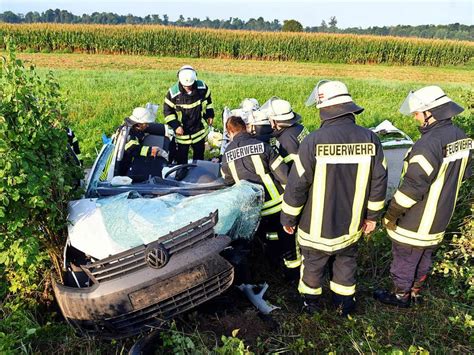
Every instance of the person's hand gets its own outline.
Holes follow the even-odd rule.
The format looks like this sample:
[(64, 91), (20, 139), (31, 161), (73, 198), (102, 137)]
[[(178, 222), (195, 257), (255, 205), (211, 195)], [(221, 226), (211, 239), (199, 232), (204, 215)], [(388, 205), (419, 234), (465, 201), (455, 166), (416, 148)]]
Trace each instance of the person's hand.
[(295, 226), (283, 226), (283, 229), (286, 233), (291, 235), (294, 234), (295, 230)]
[(406, 209), (393, 203), (392, 202), (387, 210), (387, 211), (383, 217), (382, 221), (382, 225), (388, 230), (395, 230), (397, 226), (397, 222), (400, 217), (404, 214)]
[(382, 223), (382, 225), (388, 230), (392, 230), (393, 232), (396, 228), (396, 221), (387, 219), (388, 218), (383, 218)]
[(159, 147), (155, 146), (152, 146), (151, 149), (151, 156), (155, 157), (160, 155), (160, 151)]
[(215, 119), (211, 117), (207, 119), (208, 125), (211, 126), (213, 125), (213, 120)]
[(363, 229), (363, 233), (367, 235), (374, 231), (376, 226), (376, 221), (368, 220), (369, 219), (364, 219), (362, 229)]
[(176, 135), (180, 136), (184, 135), (184, 131), (183, 127), (179, 126), (176, 130), (176, 132), (175, 130)]

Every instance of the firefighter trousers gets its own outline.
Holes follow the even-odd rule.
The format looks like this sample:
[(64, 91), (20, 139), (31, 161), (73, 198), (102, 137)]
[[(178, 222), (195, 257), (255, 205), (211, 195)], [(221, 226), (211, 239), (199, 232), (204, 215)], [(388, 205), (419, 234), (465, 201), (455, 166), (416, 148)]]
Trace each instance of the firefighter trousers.
[(435, 247), (425, 248), (414, 247), (393, 242), (392, 243), (392, 254), (393, 258), (390, 271), (393, 282), (397, 292), (408, 292), (413, 288), (411, 287), (419, 288), (429, 273), (432, 265), (432, 255)]
[(270, 262), (275, 265), (284, 266), (285, 262), (284, 260), (293, 260), (297, 258), (295, 235), (288, 234), (284, 231), (280, 222), (280, 213), (278, 212), (271, 215), (262, 217), (259, 227), (256, 234), (263, 244), (265, 248), (265, 253)]
[(177, 164), (186, 164), (188, 161), (188, 157), (190, 146), (193, 150), (193, 160), (204, 160), (205, 143), (205, 139), (200, 140), (200, 141), (193, 144), (183, 144), (177, 143), (174, 139), (170, 145), (170, 156), (169, 161), (171, 164), (174, 159)]
[(357, 245), (355, 244), (349, 247), (331, 254), (311, 248), (301, 247), (302, 259), (300, 281), (298, 289), (301, 294), (312, 295), (320, 295), (322, 292), (322, 281), (327, 263), (332, 263), (332, 270), (330, 270), (331, 279), (330, 284), (330, 289), (336, 294), (344, 296), (352, 296), (355, 292), (355, 283), (356, 285), (355, 275), (357, 267)]

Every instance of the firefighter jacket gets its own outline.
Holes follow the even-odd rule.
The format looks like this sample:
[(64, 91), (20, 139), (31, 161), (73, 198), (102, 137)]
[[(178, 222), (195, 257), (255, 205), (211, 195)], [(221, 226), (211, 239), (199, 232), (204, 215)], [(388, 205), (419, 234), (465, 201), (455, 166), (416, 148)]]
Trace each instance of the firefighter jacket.
[[(137, 130), (132, 127), (129, 134), (127, 141), (124, 148), (124, 154), (122, 160), (118, 163), (117, 170), (115, 175), (131, 177), (138, 181), (147, 179), (149, 175), (161, 177), (162, 168), (166, 164), (166, 160), (162, 157), (152, 157), (152, 146), (143, 146), (142, 143), (145, 137), (149, 134), (163, 136), (165, 135), (165, 127), (163, 124), (155, 123), (150, 123), (146, 129), (142, 131)], [(108, 166), (105, 168), (103, 174), (103, 179), (107, 177)], [(106, 163), (110, 166), (110, 161)]]
[(182, 144), (193, 144), (205, 139), (208, 133), (208, 126), (204, 119), (214, 118), (214, 112), (210, 89), (206, 85), (203, 81), (197, 80), (193, 85), (193, 91), (188, 95), (182, 85), (178, 82), (170, 88), (166, 95), (163, 107), (165, 119), (165, 123), (172, 127), (175, 132), (178, 127), (182, 126), (184, 131), (184, 135), (175, 137), (177, 143)]
[(362, 234), (363, 219), (376, 220), (382, 211), (386, 194), (387, 182), (387, 171), (381, 143), (375, 133), (365, 128), (356, 125), (353, 114), (348, 114), (338, 118), (324, 121), (319, 130), (310, 133), (301, 144), (289, 176), (282, 205), (281, 222), (284, 226), (295, 226), (299, 222), (297, 236), (300, 246), (332, 253), (350, 246), (356, 242)]
[(403, 211), (397, 221), (395, 229), (387, 231), (391, 239), (399, 243), (420, 247), (427, 247), (440, 243), (454, 210), (459, 189), (463, 179), (467, 178), (471, 175), (470, 158), (470, 149), (472, 149), (472, 142), (461, 129), (452, 124), (451, 120), (442, 120), (421, 129), (422, 135), (405, 157), (401, 183), (392, 200), (386, 216), (394, 209)]
[(307, 129), (302, 125), (297, 123), (289, 127), (286, 127), (282, 129), (274, 131), (274, 137), (275, 139), (274, 144), (277, 148), (285, 163), (286, 163), (291, 167), (292, 163), (297, 155), (299, 147), (302, 141), (309, 133)]
[(283, 158), (268, 144), (260, 141), (254, 138), (245, 131), (236, 135), (226, 148), (222, 158), (222, 173), (225, 180), (228, 184), (236, 183), (243, 180), (262, 185), (265, 189), (265, 202), (261, 213), (262, 217), (280, 212), (284, 186), (287, 182), (288, 168), (283, 162)]

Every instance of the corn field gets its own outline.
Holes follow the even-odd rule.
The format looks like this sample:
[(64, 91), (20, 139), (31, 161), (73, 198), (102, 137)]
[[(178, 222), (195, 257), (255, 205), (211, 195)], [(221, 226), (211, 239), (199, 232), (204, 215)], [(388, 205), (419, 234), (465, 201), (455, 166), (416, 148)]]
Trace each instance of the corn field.
[(474, 43), (457, 41), (368, 36), (340, 34), (304, 33), (278, 33), (182, 28), (148, 25), (142, 26), (39, 24), (22, 25), (0, 24), (0, 37), (8, 36), (12, 37), (20, 50), (45, 52), (54, 51), (115, 54), (148, 55), (183, 57), (225, 58), (266, 60), (372, 64), (382, 63), (400, 65), (426, 65), (435, 66), (468, 63), (474, 56)]

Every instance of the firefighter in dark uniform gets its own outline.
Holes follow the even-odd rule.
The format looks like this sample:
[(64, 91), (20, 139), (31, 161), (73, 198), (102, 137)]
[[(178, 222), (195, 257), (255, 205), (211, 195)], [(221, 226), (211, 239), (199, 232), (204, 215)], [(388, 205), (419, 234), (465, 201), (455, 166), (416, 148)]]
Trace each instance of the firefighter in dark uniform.
[[(284, 162), (291, 168), (298, 152), (299, 146), (303, 139), (307, 136), (309, 132), (300, 122), (302, 117), (293, 111), (291, 105), (288, 101), (277, 98), (269, 100), (270, 106), (268, 110), (269, 114), (268, 118), (273, 130), (272, 134), (273, 138), (271, 142), (277, 149)], [(297, 270), (301, 265), (301, 254), (298, 246), (297, 245), (285, 255), (284, 260), (286, 267)], [(290, 235), (285, 235), (281, 238), (290, 238), (294, 240), (294, 234)]]
[(273, 131), (273, 135), (276, 139), (275, 145), (283, 158), (285, 163), (291, 168), (293, 162), (297, 154), (301, 142), (309, 133), (307, 129), (300, 123), (301, 119), (301, 116), (293, 111), (289, 102), (281, 99), (276, 99), (271, 101), (272, 109), (269, 118)]
[(393, 198), (383, 219), (383, 223), (392, 242), (393, 259), (390, 272), (394, 285), (394, 291), (378, 290), (374, 293), (374, 297), (384, 303), (401, 307), (408, 307), (413, 299), (415, 302), (431, 268), (433, 251), (441, 241), (454, 210), (459, 189), (462, 181), (471, 175), (470, 160), (472, 141), (463, 131), (452, 123), (452, 117), (462, 112), (463, 108), (454, 102), (437, 86), (429, 86), (410, 93), (399, 111), (406, 115), (412, 115), (420, 124), (421, 137), (413, 146), (405, 157), (401, 183)]
[(325, 80), (319, 82), (311, 94), (306, 104), (310, 106), (316, 103), (320, 111), (321, 127), (307, 136), (302, 142), (288, 179), (282, 207), (281, 222), (288, 233), (294, 233), (298, 224), (297, 237), (303, 257), (300, 280), (298, 289), (304, 300), (306, 310), (311, 313), (318, 311), (324, 270), (331, 256), (334, 255), (330, 285), (335, 306), (345, 315), (353, 311), (355, 304), (357, 242), (363, 233), (369, 233), (374, 230), (377, 219), (383, 210), (387, 184), (387, 176), (386, 165), (381, 144), (375, 133), (355, 124), (355, 114), (359, 114), (364, 110), (354, 103), (346, 87), (342, 82)]
[(230, 136), (231, 140), (222, 157), (222, 173), (227, 184), (238, 183), (241, 179), (264, 186), (265, 192), (265, 201), (261, 212), (262, 220), (257, 234), (262, 234), (266, 237), (271, 234), (275, 237), (268, 237), (272, 243), (268, 255), (272, 262), (282, 265), (283, 254), (295, 246), (291, 242), (291, 238), (279, 238), (278, 234), (282, 229), (278, 222), (280, 213), (284, 187), (287, 181), (288, 169), (282, 158), (270, 145), (255, 138), (246, 131), (246, 124), (240, 117), (232, 116), (227, 119), (226, 128)]
[(208, 133), (208, 125), (212, 125), (214, 117), (214, 112), (210, 89), (207, 86), (203, 81), (197, 79), (196, 71), (190, 66), (186, 65), (181, 68), (178, 72), (178, 82), (170, 88), (166, 95), (163, 106), (165, 121), (175, 132), (175, 139), (177, 146), (176, 160), (178, 164), (182, 164), (187, 163), (189, 148), (191, 146), (193, 150), (193, 160), (204, 160), (205, 140)]
[(155, 115), (150, 109), (139, 107), (134, 109), (132, 115), (126, 119), (126, 124), (130, 126), (129, 136), (124, 148), (124, 152), (122, 160), (118, 162), (117, 175), (122, 176), (128, 176), (132, 178), (134, 182), (139, 182), (147, 180), (151, 176), (156, 176), (161, 177), (163, 168), (167, 162), (168, 154), (162, 147), (141, 145), (144, 139), (148, 134), (159, 136), (165, 136), (166, 133), (165, 124), (155, 123)]

